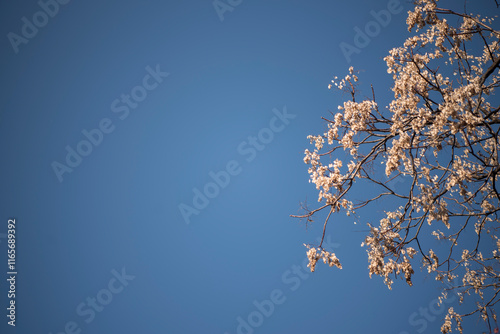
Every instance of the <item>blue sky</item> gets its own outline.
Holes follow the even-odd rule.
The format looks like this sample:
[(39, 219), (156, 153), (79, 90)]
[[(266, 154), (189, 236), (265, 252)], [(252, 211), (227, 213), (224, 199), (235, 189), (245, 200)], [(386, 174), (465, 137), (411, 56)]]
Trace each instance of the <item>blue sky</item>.
[[(314, 243), (322, 231), (321, 214), (310, 227), (288, 216), (297, 212), (303, 200), (316, 204), (317, 190), (308, 181), (307, 167), (302, 161), (308, 134), (320, 134), (326, 126), (320, 117), (329, 115), (347, 97), (326, 89), (334, 75), (344, 76), (351, 65), (358, 69), (363, 84), (373, 83), (380, 100), (391, 99), (390, 78), (382, 58), (407, 37), (405, 18), (410, 5), (403, 1), (219, 1), (216, 9), (211, 1), (40, 1), (0, 3), (0, 28), (3, 33), (0, 128), (0, 148), (3, 154), (1, 185), (0, 258), (7, 263), (7, 219), (16, 218), (17, 245), (16, 327), (9, 326), (3, 314), (0, 333), (342, 333), (436, 333), (442, 322), (434, 303), (440, 287), (429, 277), (417, 272), (413, 289), (398, 281), (390, 292), (379, 278), (368, 278), (366, 251), (360, 247), (366, 224), (382, 211), (369, 212), (355, 225), (350, 217), (337, 216), (327, 230), (328, 244), (344, 264), (342, 271), (319, 265), (313, 275), (303, 269), (306, 249), (302, 243)], [(390, 9), (394, 12), (347, 58), (340, 45), (356, 46), (356, 27), (363, 29), (376, 19), (372, 13)], [(192, 198), (214, 181), (211, 172), (221, 176), (208, 202), (195, 209)], [(1, 310), (8, 306), (6, 280), (1, 281)], [(190, 205), (189, 225), (178, 207)], [(44, 7), (51, 15), (38, 14)]]

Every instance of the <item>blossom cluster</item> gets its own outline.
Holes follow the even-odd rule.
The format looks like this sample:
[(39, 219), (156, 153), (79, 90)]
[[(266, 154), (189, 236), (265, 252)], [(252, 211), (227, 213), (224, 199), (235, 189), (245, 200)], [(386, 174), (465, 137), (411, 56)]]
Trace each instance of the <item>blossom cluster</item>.
[(335, 266), (340, 269), (342, 269), (342, 266), (339, 260), (333, 252), (329, 252), (325, 250), (320, 247), (316, 248), (309, 245), (305, 245), (309, 250), (307, 256), (309, 260), (309, 264), (307, 265), (313, 273), (315, 270), (316, 264), (318, 260), (323, 259), (323, 262), (331, 267)]
[[(328, 88), (335, 88), (350, 94), (351, 99), (342, 103), (327, 122), (327, 129), (323, 134), (307, 136), (314, 149), (305, 151), (304, 162), (309, 165), (310, 180), (319, 191), (318, 200), (323, 206), (298, 217), (309, 218), (322, 209), (329, 210), (324, 229), (333, 212), (343, 211), (349, 216), (383, 198), (391, 198), (401, 204), (397, 210), (387, 211), (377, 223), (369, 223), (370, 232), (362, 245), (367, 247), (369, 275), (381, 276), (388, 287), (392, 288), (393, 278), (403, 278), (411, 287), (417, 253), (426, 272), (435, 274), (437, 280), (451, 285), (459, 277), (462, 289), (461, 300), (472, 291), (481, 301), (475, 309), (463, 314), (457, 313), (458, 308), (450, 308), (441, 329), (444, 334), (452, 331), (452, 321), (461, 333), (463, 316), (478, 313), (486, 321), (495, 316), (492, 307), (500, 298), (500, 269), (500, 242), (497, 236), (500, 208), (499, 182), (500, 174), (500, 105), (493, 95), (500, 84), (500, 32), (492, 28), (492, 18), (440, 8), (436, 0), (416, 0), (414, 9), (408, 13), (407, 30), (415, 32), (402, 45), (391, 50), (384, 60), (394, 83), (392, 87), (393, 98), (382, 108), (373, 98), (360, 97), (359, 80), (352, 67), (343, 79), (334, 78)], [(332, 266), (342, 267), (336, 256), (321, 249), (308, 246), (309, 266), (313, 272), (319, 259)], [(349, 197), (356, 184), (379, 186), (380, 194), (354, 203)], [(444, 252), (421, 244), (422, 235), (431, 235), (450, 247)], [(410, 181), (406, 186), (393, 187), (386, 179), (404, 178)], [(480, 252), (485, 238), (496, 243), (496, 247)], [(458, 239), (477, 240), (472, 247)], [(380, 173), (373, 166), (384, 166), (384, 173)]]

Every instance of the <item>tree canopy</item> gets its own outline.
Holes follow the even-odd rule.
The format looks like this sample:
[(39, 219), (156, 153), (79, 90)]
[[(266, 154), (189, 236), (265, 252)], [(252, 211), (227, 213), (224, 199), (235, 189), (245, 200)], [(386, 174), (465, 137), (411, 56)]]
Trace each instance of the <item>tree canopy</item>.
[[(497, 320), (493, 307), (500, 300), (500, 240), (498, 236), (500, 203), (499, 164), (500, 99), (494, 93), (500, 83), (500, 31), (493, 28), (493, 18), (460, 10), (441, 8), (436, 0), (417, 0), (406, 21), (410, 35), (400, 47), (393, 48), (384, 59), (393, 81), (393, 96), (386, 106), (378, 104), (374, 87), (361, 87), (357, 72), (351, 67), (344, 78), (332, 80), (331, 88), (347, 92), (351, 98), (338, 106), (338, 112), (324, 119), (328, 127), (323, 134), (307, 136), (315, 149), (305, 151), (304, 162), (309, 165), (310, 181), (317, 187), (319, 207), (313, 209), (305, 208), (304, 214), (292, 216), (311, 221), (319, 211), (327, 212), (320, 245), (306, 245), (310, 268), (313, 272), (319, 260), (342, 269), (341, 263), (335, 254), (324, 249), (322, 245), (327, 225), (334, 222), (333, 212), (343, 212), (352, 217), (385, 199), (389, 199), (398, 206), (387, 210), (378, 222), (368, 222), (369, 232), (362, 246), (367, 247), (369, 275), (380, 275), (390, 290), (394, 278), (402, 278), (411, 286), (415, 266), (421, 266), (438, 281), (445, 282), (442, 299), (452, 290), (460, 296), (461, 309), (450, 307), (441, 328), (443, 334), (455, 328), (462, 333), (462, 318), (473, 315), (481, 316), (491, 330)], [(369, 184), (378, 189), (374, 196), (368, 191), (365, 198), (356, 200), (349, 197), (355, 189)], [(439, 241), (434, 248), (424, 241), (430, 236)], [(492, 11), (498, 8), (496, 1), (491, 1)], [(377, 166), (384, 167), (383, 174)], [(406, 182), (392, 182), (400, 179)]]

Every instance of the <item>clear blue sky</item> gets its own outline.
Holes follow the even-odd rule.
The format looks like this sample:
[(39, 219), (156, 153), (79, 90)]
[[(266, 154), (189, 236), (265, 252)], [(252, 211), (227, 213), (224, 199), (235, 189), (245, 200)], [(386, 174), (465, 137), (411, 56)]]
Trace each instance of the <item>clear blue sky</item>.
[[(355, 225), (349, 217), (337, 216), (327, 231), (331, 250), (336, 252), (344, 267), (342, 271), (319, 264), (314, 275), (301, 269), (306, 255), (302, 243), (314, 243), (321, 232), (321, 216), (308, 228), (288, 215), (297, 213), (301, 201), (316, 204), (317, 190), (308, 181), (307, 166), (302, 162), (304, 149), (311, 148), (305, 136), (322, 132), (326, 126), (320, 117), (329, 115), (346, 97), (326, 89), (334, 75), (344, 76), (351, 65), (360, 71), (363, 84), (373, 83), (381, 100), (392, 97), (383, 57), (407, 35), (405, 20), (410, 5), (404, 1), (219, 1), (218, 13), (211, 1), (59, 1), (24, 1), (0, 3), (1, 67), (0, 147), (2, 154), (0, 241), (1, 277), (7, 278), (7, 219), (14, 217), (17, 225), (16, 328), (7, 325), (7, 283), (1, 279), (0, 333), (246, 333), (436, 333), (441, 323), (429, 310), (440, 286), (419, 272), (412, 289), (399, 280), (390, 292), (379, 278), (368, 278), (366, 251), (361, 246), (366, 222), (376, 219), (381, 211), (372, 212)], [(355, 46), (355, 28), (365, 29), (370, 21), (376, 22), (372, 13), (389, 9), (395, 12), (371, 27), (371, 41), (358, 41), (357, 51), (346, 57), (339, 45)], [(212, 198), (196, 198), (195, 189), (208, 192)]]

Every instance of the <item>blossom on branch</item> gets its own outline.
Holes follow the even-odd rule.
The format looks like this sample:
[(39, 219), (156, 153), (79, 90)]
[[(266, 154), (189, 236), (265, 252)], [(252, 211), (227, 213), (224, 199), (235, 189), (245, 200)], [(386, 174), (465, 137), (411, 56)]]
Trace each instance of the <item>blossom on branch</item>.
[[(440, 8), (436, 0), (416, 0), (406, 22), (409, 31), (414, 33), (399, 47), (392, 49), (384, 59), (393, 81), (392, 89), (393, 97), (384, 108), (376, 101), (373, 86), (370, 99), (361, 95), (356, 71), (351, 67), (348, 74), (340, 80), (336, 77), (328, 87), (348, 92), (351, 98), (338, 106), (338, 112), (328, 119), (326, 132), (308, 137), (314, 149), (305, 151), (304, 162), (309, 166), (310, 182), (316, 185), (320, 207), (297, 217), (310, 219), (317, 212), (327, 210), (328, 214), (323, 227), (323, 237), (332, 213), (343, 211), (349, 216), (377, 201), (388, 199), (401, 205), (395, 210), (387, 210), (379, 221), (368, 223), (370, 231), (362, 245), (367, 247), (369, 276), (380, 275), (388, 287), (392, 289), (393, 279), (402, 278), (411, 286), (414, 265), (419, 265), (449, 287), (444, 290), (459, 290), (461, 303), (475, 295), (475, 306), (459, 314), (456, 307), (448, 310), (441, 331), (448, 334), (454, 326), (462, 333), (462, 318), (478, 314), (492, 330), (490, 319), (497, 321), (492, 307), (500, 300), (500, 241), (498, 237), (500, 205), (499, 183), (500, 171), (500, 102), (494, 93), (500, 84), (500, 31), (492, 28), (492, 18)], [(309, 267), (313, 272), (319, 259), (332, 266), (342, 268), (336, 256), (323, 250), (318, 247), (308, 246)], [(349, 198), (356, 187), (368, 184), (378, 187), (379, 193), (356, 202)], [(389, 178), (404, 178), (410, 182), (396, 188), (385, 182)], [(441, 242), (440, 247), (432, 249), (428, 241), (430, 236)], [(383, 166), (384, 173), (380, 173), (374, 166)]]

